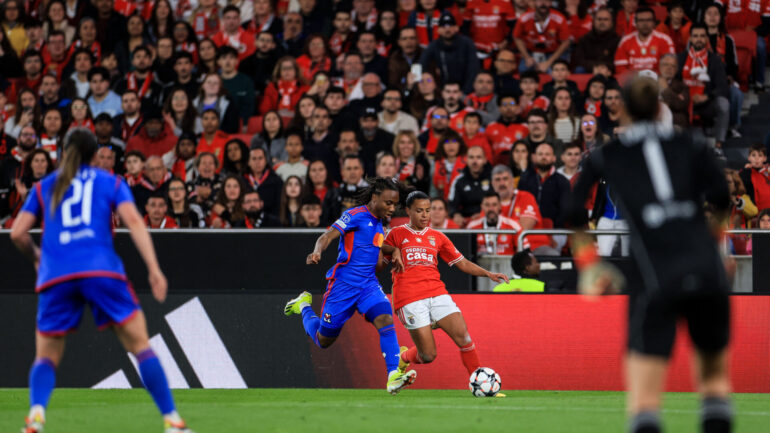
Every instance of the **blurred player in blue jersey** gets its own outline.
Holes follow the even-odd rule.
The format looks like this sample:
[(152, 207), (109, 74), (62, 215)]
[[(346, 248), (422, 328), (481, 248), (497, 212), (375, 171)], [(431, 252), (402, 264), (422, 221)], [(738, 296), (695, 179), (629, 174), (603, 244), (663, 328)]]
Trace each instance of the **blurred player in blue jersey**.
[[(122, 262), (114, 250), (111, 223), (113, 210), (117, 212), (123, 222), (130, 230), (132, 238), (148, 269), (149, 281), (154, 297), (160, 302), (164, 302), (167, 291), (167, 281), (159, 266), (151, 239), (137, 210), (128, 186), (119, 178), (91, 165), (95, 160), (97, 148), (96, 138), (87, 130), (74, 130), (66, 141), (60, 168), (37, 183), (30, 193), (12, 228), (11, 238), (19, 250), (33, 261), (38, 273), (36, 285), (38, 300), (36, 343), (36, 358), (30, 372), (30, 411), (21, 433), (38, 433), (43, 430), (47, 405), (55, 384), (55, 370), (63, 355), (66, 334), (77, 329), (87, 303), (99, 328), (112, 327), (126, 350), (135, 355), (138, 362), (141, 378), (163, 416), (166, 433), (191, 433), (177, 412), (164, 372), (158, 359), (150, 347), (144, 314), (128, 281)], [(38, 220), (43, 228), (40, 249), (34, 242), (29, 232)]]
[(394, 395), (415, 380), (416, 371), (399, 370), (400, 354), (392, 314), (392, 308), (389, 300), (383, 292), (375, 274), (376, 267), (381, 257), (380, 249), (384, 240), (382, 220), (391, 216), (399, 202), (399, 183), (387, 178), (376, 178), (370, 182), (370, 186), (361, 192), (359, 199), (360, 206), (349, 209), (317, 240), (314, 251), (306, 257), (306, 264), (319, 264), (322, 253), (332, 241), (340, 237), (337, 262), (325, 275), (328, 282), (321, 311), (321, 318), (317, 317), (311, 307), (312, 296), (308, 291), (286, 303), (285, 315), (301, 314), (306, 333), (318, 347), (326, 348), (332, 345), (340, 333), (343, 326), (356, 310), (377, 328), (388, 374), (386, 389)]

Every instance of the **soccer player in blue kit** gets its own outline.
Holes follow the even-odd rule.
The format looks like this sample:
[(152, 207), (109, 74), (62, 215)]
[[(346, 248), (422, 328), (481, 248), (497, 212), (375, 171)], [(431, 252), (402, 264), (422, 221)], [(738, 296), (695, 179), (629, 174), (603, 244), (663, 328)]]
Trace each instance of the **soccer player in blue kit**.
[[(73, 131), (66, 141), (60, 168), (37, 183), (31, 191), (12, 228), (11, 239), (22, 253), (32, 260), (38, 272), (36, 286), (38, 301), (36, 344), (36, 358), (30, 372), (30, 410), (21, 433), (40, 433), (44, 428), (46, 407), (55, 385), (55, 370), (63, 356), (66, 334), (77, 329), (87, 303), (99, 328), (112, 327), (126, 350), (136, 355), (142, 381), (162, 414), (166, 433), (191, 433), (177, 412), (162, 366), (150, 346), (144, 314), (128, 281), (122, 262), (114, 250), (111, 223), (114, 210), (130, 231), (133, 240), (148, 269), (149, 281), (154, 297), (160, 302), (164, 302), (167, 291), (167, 281), (159, 266), (152, 242), (126, 183), (120, 178), (91, 166), (95, 161), (97, 142), (94, 135), (83, 129)], [(28, 232), (37, 221), (44, 227), (39, 249)]]
[(306, 257), (306, 264), (318, 264), (322, 253), (332, 241), (340, 237), (337, 262), (326, 274), (327, 283), (320, 319), (311, 308), (312, 296), (307, 290), (287, 303), (284, 312), (288, 316), (294, 314), (301, 315), (305, 332), (319, 348), (330, 347), (339, 335), (343, 326), (356, 310), (377, 328), (380, 338), (380, 345), (386, 364), (388, 375), (386, 390), (394, 395), (414, 381), (416, 374), (415, 370), (407, 371), (404, 365), (399, 369), (400, 353), (393, 320), (392, 308), (375, 275), (376, 266), (381, 258), (380, 249), (384, 240), (382, 220), (391, 216), (399, 202), (400, 185), (391, 178), (374, 178), (359, 197), (360, 206), (345, 211), (326, 233), (317, 240), (314, 251)]

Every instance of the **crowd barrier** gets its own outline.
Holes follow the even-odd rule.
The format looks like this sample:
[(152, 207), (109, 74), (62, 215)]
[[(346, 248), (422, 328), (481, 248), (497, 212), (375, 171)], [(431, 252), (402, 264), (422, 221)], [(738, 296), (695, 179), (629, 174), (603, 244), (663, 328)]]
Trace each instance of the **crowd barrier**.
[[(299, 317), (284, 317), (283, 307), (288, 295), (249, 293), (171, 294), (164, 304), (159, 304), (148, 295), (139, 295), (147, 317), (151, 342), (174, 388), (238, 388), (285, 387), (384, 388), (385, 372), (377, 332), (357, 314), (346, 326), (337, 342), (327, 350), (318, 349), (305, 335)], [(608, 296), (597, 302), (587, 302), (577, 295), (505, 294), (469, 294), (452, 296), (465, 317), (483, 365), (496, 369), (502, 376), (504, 390), (623, 390), (622, 361), (626, 331), (626, 296)], [(112, 332), (96, 332), (91, 317), (85, 317), (80, 331), (69, 336), (66, 352), (57, 374), (57, 386), (66, 387), (124, 388), (141, 386), (134, 359), (123, 350)], [(733, 295), (730, 370), (735, 392), (770, 393), (770, 296)], [(34, 358), (35, 300), (34, 294), (0, 293), (0, 329), (4, 330), (0, 345), (3, 361), (0, 371), (0, 387), (26, 387), (28, 370)], [(430, 365), (415, 366), (419, 374), (415, 387), (435, 389), (467, 389), (468, 376), (461, 363), (458, 347), (441, 331), (435, 332), (439, 357)], [(668, 375), (667, 391), (691, 391), (691, 348), (681, 329)], [(407, 333), (401, 324), (396, 325), (399, 343), (412, 345)], [(313, 305), (318, 312), (321, 300), (319, 295)]]

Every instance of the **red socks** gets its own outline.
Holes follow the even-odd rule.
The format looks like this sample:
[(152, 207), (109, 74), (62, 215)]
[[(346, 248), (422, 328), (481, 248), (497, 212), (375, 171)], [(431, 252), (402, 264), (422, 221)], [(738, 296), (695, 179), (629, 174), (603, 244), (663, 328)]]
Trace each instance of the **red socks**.
[(419, 355), (418, 351), (416, 347), (411, 347), (400, 355), (402, 360), (409, 363), (422, 364), (423, 362)]
[(472, 374), (475, 370), (481, 366), (479, 358), (477, 353), (475, 349), (475, 344), (472, 342), (464, 346), (460, 347), (460, 353), (462, 361), (468, 372), (468, 374)]

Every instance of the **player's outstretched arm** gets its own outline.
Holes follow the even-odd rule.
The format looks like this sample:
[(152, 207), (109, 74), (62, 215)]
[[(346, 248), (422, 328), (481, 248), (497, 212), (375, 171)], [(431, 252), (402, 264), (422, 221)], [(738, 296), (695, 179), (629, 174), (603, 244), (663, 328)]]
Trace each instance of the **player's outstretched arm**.
[(381, 248), (381, 253), (387, 256), (391, 256), (390, 262), (392, 263), (395, 271), (400, 272), (404, 270), (404, 266), (400, 251), (400, 249), (391, 245), (383, 244)]
[(499, 273), (493, 273), (466, 259), (463, 259), (455, 265), (458, 269), (468, 274), (473, 276), (486, 277), (497, 283), (505, 282), (509, 282), (509, 278), (505, 274)]
[(337, 229), (331, 228), (318, 238), (315, 245), (313, 252), (308, 255), (306, 259), (306, 264), (317, 264), (320, 262), (322, 253), (328, 247), (331, 242), (340, 237), (340, 233)]
[(10, 235), (11, 239), (20, 252), (33, 262), (36, 270), (38, 269), (40, 258), (40, 250), (28, 232), (34, 225), (37, 219), (35, 215), (29, 212), (20, 211), (12, 226)]
[(167, 281), (160, 268), (152, 241), (149, 233), (133, 202), (123, 202), (117, 208), (117, 212), (123, 223), (130, 231), (131, 237), (145, 264), (148, 270), (148, 277), (153, 295), (158, 302), (164, 302), (167, 294)]

